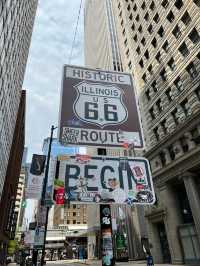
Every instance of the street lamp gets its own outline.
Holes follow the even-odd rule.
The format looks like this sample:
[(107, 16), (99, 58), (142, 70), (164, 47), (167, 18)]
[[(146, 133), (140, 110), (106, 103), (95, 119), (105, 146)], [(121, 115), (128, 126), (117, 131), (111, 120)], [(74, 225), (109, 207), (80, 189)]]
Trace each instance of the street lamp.
[[(51, 128), (51, 132), (50, 137), (48, 150), (47, 161), (46, 165), (44, 181), (43, 186), (42, 192), (41, 205), (44, 206), (45, 206), (45, 199), (46, 189), (48, 181), (49, 164), (50, 162), (51, 149), (53, 137), (53, 133), (56, 128), (57, 130), (57, 127), (52, 126)], [(45, 224), (44, 237), (44, 241), (42, 251), (41, 262), (41, 266), (43, 266), (45, 263), (45, 245), (47, 232), (48, 220), (48, 216), (50, 207), (48, 206), (47, 205), (46, 210)]]

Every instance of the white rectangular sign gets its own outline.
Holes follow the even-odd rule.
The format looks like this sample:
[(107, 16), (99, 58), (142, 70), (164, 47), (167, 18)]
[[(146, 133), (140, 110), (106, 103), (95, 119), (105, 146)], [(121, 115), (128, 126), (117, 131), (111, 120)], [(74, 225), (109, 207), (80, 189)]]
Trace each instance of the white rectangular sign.
[(155, 201), (155, 197), (150, 170), (149, 164), (147, 160), (143, 158), (132, 158), (100, 157), (101, 156), (92, 157), (85, 155), (79, 155), (75, 156), (71, 156), (70, 159), (65, 161), (65, 198), (73, 202), (94, 203), (113, 203), (122, 204), (122, 203), (131, 205), (134, 204), (153, 204)]

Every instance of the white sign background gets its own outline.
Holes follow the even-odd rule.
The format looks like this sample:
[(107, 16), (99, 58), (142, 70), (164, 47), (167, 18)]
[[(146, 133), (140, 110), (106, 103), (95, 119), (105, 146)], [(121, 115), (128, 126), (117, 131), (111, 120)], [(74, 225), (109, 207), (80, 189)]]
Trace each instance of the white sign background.
[[(91, 157), (91, 159), (81, 161), (79, 157), (71, 156), (71, 159), (61, 163), (65, 163), (65, 198), (71, 201), (87, 203), (115, 203), (120, 204), (124, 203), (132, 205), (133, 204), (153, 204), (155, 200), (155, 196), (152, 181), (149, 164), (147, 160), (143, 158), (129, 158), (103, 157)], [(60, 178), (61, 180), (63, 176), (63, 170)]]

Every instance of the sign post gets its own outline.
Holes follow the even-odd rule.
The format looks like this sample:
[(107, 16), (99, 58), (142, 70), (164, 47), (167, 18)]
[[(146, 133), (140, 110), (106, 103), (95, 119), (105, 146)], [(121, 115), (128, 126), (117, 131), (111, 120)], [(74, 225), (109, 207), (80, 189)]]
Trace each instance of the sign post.
[(114, 266), (115, 264), (113, 246), (112, 228), (112, 224), (111, 211), (110, 205), (106, 204), (104, 205), (100, 205), (100, 216), (101, 236), (101, 240), (102, 260), (102, 266)]

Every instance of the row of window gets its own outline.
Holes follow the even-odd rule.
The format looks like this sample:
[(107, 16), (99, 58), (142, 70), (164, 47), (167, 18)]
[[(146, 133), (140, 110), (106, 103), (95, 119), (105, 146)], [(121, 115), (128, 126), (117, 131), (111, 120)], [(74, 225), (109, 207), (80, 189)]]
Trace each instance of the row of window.
[[(189, 38), (195, 46), (200, 40), (200, 36), (195, 28), (190, 32), (190, 33), (188, 36)], [(182, 56), (184, 58), (188, 56), (190, 52), (189, 48), (187, 46), (185, 41), (179, 46), (178, 50), (179, 52)], [(176, 68), (175, 60), (172, 56), (168, 62), (167, 61), (167, 66), (169, 67), (171, 71), (174, 71)], [(162, 81), (165, 82), (167, 79), (167, 74), (166, 67), (164, 67), (160, 72), (159, 74)], [(192, 78), (196, 78), (196, 74), (195, 67), (193, 66), (185, 69), (188, 71)], [(156, 59), (159, 64), (162, 63), (161, 54), (159, 51), (155, 57)], [(151, 63), (147, 69), (150, 75), (154, 74), (153, 73), (153, 68)], [(145, 72), (142, 77), (143, 80), (146, 84), (147, 82), (147, 75)], [(140, 67), (142, 68), (144, 67), (144, 63), (142, 58), (139, 62)], [(165, 45), (165, 50), (168, 51), (169, 49), (168, 43), (166, 40)], [(145, 53), (145, 58), (149, 58), (149, 54), (148, 49)], [(197, 56), (198, 59), (200, 59), (200, 52)]]
[[(191, 111), (189, 103), (187, 98), (186, 98), (175, 108), (174, 109), (171, 113), (171, 115), (175, 124), (176, 125), (180, 124), (181, 120), (181, 119), (185, 119), (185, 117), (188, 117), (191, 113)], [(153, 130), (154, 135), (157, 141), (159, 141), (161, 138), (161, 136), (159, 132), (159, 127), (161, 127), (162, 132), (165, 134), (169, 133), (166, 119), (163, 119), (160, 123), (160, 125), (155, 127)], [(200, 101), (200, 87), (198, 87), (194, 93), (195, 93), (199, 101)], [(184, 115), (183, 117), (181, 116)], [(162, 109), (161, 110), (162, 112)]]

